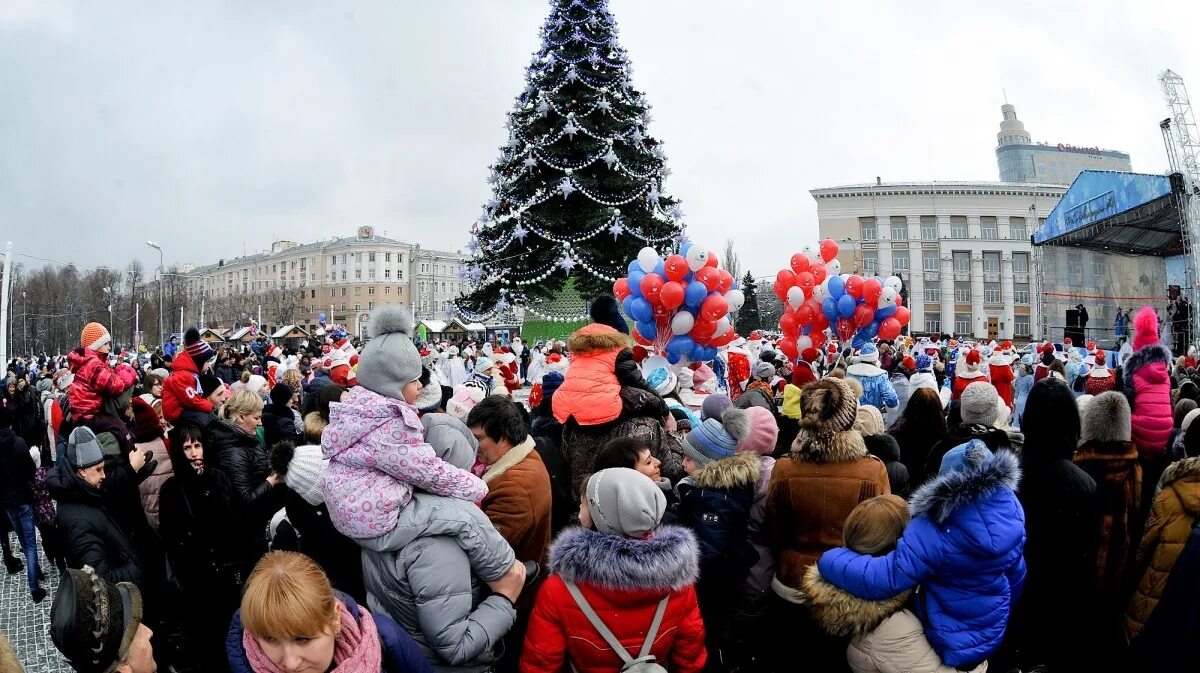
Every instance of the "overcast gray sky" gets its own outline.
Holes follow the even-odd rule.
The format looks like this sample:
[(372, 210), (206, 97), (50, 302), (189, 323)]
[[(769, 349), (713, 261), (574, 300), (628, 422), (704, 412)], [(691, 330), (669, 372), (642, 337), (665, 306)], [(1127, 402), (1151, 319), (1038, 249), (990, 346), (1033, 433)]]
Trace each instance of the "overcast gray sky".
[[(275, 238), (306, 241), (350, 234), (365, 223), (391, 236), (438, 248), (464, 248), (469, 224), (489, 197), (487, 170), (507, 136), (503, 126), (549, 6), (545, 0), (195, 1), (181, 2), (1, 0), (0, 22), (0, 240), (13, 240), (19, 252), (87, 265), (124, 265), (135, 254), (152, 266), (158, 257), (143, 241), (162, 241), (168, 262), (207, 263), (268, 247)], [(671, 169), (668, 191), (681, 199), (692, 239), (719, 250), (730, 236), (756, 275), (773, 275), (797, 249), (816, 240), (816, 210), (809, 188), (875, 180), (997, 179), (994, 150), (1004, 88), (1035, 140), (1122, 149), (1132, 154), (1134, 170), (1159, 173), (1167, 165), (1157, 124), (1167, 113), (1156, 77), (1167, 66), (1186, 77), (1200, 105), (1199, 3), (1084, 0), (985, 2), (610, 0), (635, 69), (634, 81), (654, 105), (652, 133), (665, 142)]]

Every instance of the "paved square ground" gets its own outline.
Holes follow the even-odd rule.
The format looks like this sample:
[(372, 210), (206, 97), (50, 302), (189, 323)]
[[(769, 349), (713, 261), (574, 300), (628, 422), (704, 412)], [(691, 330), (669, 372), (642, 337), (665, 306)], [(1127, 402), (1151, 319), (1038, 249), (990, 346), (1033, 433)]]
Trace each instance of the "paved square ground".
[[(41, 585), (47, 592), (47, 597), (39, 604), (34, 604), (30, 598), (25, 569), (10, 576), (0, 564), (0, 631), (13, 645), (17, 656), (27, 673), (68, 673), (72, 670), (53, 645), (48, 632), (50, 607), (59, 582), (59, 571), (48, 562), (41, 550), (39, 538), (39, 562), (47, 579)], [(9, 540), (15, 553), (20, 554), (20, 548), (14, 535), (10, 534)]]

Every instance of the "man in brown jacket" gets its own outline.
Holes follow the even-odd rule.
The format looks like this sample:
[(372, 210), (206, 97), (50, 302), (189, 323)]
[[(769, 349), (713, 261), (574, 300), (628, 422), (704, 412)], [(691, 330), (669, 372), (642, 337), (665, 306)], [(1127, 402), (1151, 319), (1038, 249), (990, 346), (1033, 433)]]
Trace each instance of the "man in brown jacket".
[(550, 476), (514, 402), (505, 397), (489, 396), (474, 407), (469, 414), (466, 423), (479, 443), (478, 457), (487, 467), (482, 477), (490, 489), (480, 506), (496, 528), (512, 547), (518, 559), (543, 564), (551, 538), (551, 513), (552, 501)]

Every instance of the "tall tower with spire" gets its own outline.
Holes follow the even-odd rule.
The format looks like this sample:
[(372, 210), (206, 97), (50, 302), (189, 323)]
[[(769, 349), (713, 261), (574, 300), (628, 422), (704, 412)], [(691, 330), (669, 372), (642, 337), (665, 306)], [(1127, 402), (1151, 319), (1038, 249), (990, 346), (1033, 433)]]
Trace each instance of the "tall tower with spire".
[(1132, 171), (1129, 155), (1123, 152), (1102, 149), (1095, 146), (1079, 146), (1062, 143), (1056, 144), (1034, 143), (1023, 122), (1017, 118), (1015, 106), (1006, 101), (1001, 107), (1003, 117), (997, 137), (996, 157), (1001, 181), (1033, 183), (1070, 185), (1083, 170), (1101, 170)]
[(1000, 130), (997, 136), (999, 146), (1014, 144), (1032, 144), (1032, 138), (1025, 128), (1023, 122), (1018, 119), (1013, 105), (1006, 103), (1002, 107), (1003, 120), (1000, 126)]

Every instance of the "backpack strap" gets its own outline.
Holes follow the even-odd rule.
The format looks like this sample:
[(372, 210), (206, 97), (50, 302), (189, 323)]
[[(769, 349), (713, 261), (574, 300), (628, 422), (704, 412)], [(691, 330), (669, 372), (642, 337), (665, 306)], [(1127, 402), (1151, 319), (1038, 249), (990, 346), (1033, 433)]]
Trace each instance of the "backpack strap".
[(660, 601), (637, 659), (633, 659), (625, 648), (607, 626), (603, 622), (582, 594), (575, 583), (569, 580), (564, 580), (564, 584), (585, 616), (605, 641), (610, 645), (625, 664), (622, 670), (635, 663), (654, 659), (649, 654), (653, 645), (669, 600), (669, 594)]

